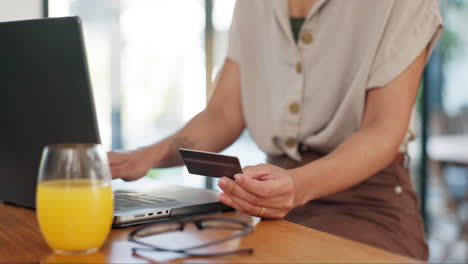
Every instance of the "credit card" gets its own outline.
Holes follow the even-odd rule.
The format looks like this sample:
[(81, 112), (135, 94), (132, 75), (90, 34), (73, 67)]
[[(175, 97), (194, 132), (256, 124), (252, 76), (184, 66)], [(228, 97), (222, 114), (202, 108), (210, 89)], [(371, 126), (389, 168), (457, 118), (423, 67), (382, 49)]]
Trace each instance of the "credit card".
[(219, 178), (224, 176), (233, 179), (235, 174), (243, 172), (238, 158), (233, 156), (224, 155), (216, 153), (187, 149), (178, 148), (180, 153), (189, 172), (189, 173), (193, 174), (206, 176), (215, 177)]

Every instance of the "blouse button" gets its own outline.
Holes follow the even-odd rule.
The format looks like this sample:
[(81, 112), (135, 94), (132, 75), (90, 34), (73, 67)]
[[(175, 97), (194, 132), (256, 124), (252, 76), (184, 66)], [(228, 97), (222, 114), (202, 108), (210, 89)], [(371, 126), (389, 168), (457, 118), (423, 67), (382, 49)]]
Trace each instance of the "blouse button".
[(313, 37), (311, 33), (304, 33), (301, 38), (303, 43), (305, 44), (309, 44), (312, 43), (313, 39)]
[(297, 63), (296, 66), (296, 72), (298, 73), (302, 73), (302, 67), (301, 63)]
[(294, 114), (298, 114), (300, 110), (300, 105), (297, 103), (293, 103), (289, 105), (289, 107), (290, 113)]
[(400, 185), (396, 185), (398, 186), (395, 186), (394, 190), (396, 194), (401, 194), (403, 190), (401, 186)]
[(290, 138), (286, 140), (286, 146), (290, 148), (294, 147), (296, 144), (296, 140), (292, 138)]

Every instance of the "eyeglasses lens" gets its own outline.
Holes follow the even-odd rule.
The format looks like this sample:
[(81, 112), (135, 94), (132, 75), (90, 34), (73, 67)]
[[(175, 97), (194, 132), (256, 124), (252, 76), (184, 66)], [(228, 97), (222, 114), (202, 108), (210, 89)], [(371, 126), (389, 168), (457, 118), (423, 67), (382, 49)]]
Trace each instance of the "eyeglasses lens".
[(135, 237), (139, 237), (142, 238), (154, 235), (170, 232), (179, 231), (181, 228), (182, 223), (174, 222), (176, 223), (171, 223), (157, 224), (146, 227), (142, 229), (135, 234)]
[(228, 221), (218, 220), (216, 219), (212, 220), (208, 219), (202, 222), (202, 226), (205, 228), (228, 229), (226, 230), (242, 230), (246, 228), (246, 226), (242, 225), (242, 223)]
[[(148, 226), (138, 231), (134, 236), (136, 240), (133, 242), (141, 241), (147, 246), (154, 245), (154, 248), (158, 248), (158, 252), (165, 251), (184, 253), (188, 255), (220, 256), (247, 252), (251, 253), (252, 249), (240, 249), (240, 244), (239, 235), (250, 228), (247, 224), (230, 220), (216, 219), (205, 219), (201, 221), (185, 222), (178, 222), (159, 224)], [(139, 249), (137, 253), (156, 254), (155, 252), (150, 253), (151, 249)], [(203, 233), (203, 236), (198, 235), (199, 231)], [(175, 231), (184, 231), (175, 233)], [(183, 230), (180, 229), (184, 225)]]

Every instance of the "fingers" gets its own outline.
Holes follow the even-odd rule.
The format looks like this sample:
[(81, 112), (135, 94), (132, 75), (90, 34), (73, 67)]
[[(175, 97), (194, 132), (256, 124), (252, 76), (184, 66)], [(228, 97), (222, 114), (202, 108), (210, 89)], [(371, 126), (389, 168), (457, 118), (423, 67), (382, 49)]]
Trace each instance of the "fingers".
[(107, 154), (110, 166), (118, 165), (124, 163), (128, 160), (128, 155), (123, 153), (112, 152), (108, 152)]
[[(225, 204), (236, 209), (241, 212), (248, 215), (259, 217), (260, 210), (262, 207), (252, 204), (238, 197), (234, 196), (230, 196), (224, 193), (219, 195), (219, 200)], [(283, 218), (287, 212), (277, 209), (273, 208), (265, 208), (263, 212), (262, 218), (271, 218), (269, 219)]]
[(249, 177), (258, 179), (261, 178), (262, 178), (273, 171), (273, 166), (266, 164), (258, 164), (260, 165), (252, 166), (247, 166), (243, 168), (243, 174)]
[(145, 159), (145, 154), (141, 149), (139, 150), (124, 153), (114, 152), (110, 152), (107, 154), (108, 156), (110, 168), (111, 169), (112, 179), (120, 178), (126, 181), (131, 181), (136, 180), (146, 175), (146, 174), (151, 167)]
[(282, 181), (279, 180), (272, 177), (266, 180), (259, 180), (240, 174), (235, 175), (236, 183), (246, 191), (256, 195), (263, 198), (275, 196), (279, 196), (285, 193), (289, 188), (285, 188), (286, 186), (282, 186)]
[(113, 179), (123, 178), (126, 173), (126, 167), (121, 165), (116, 165), (118, 166), (112, 166), (110, 167), (112, 178)]
[(230, 179), (226, 177), (222, 177), (218, 182), (218, 186), (225, 192), (228, 192), (238, 196), (242, 196), (243, 197), (247, 200), (253, 203), (258, 203), (260, 199), (259, 198), (259, 197), (253, 194), (249, 193), (238, 186), (235, 182)]
[(224, 177), (218, 181), (218, 185), (224, 192), (230, 196), (240, 197), (245, 200), (252, 204), (259, 206), (274, 208), (279, 208), (281, 209), (284, 202), (285, 198), (281, 196), (275, 196), (268, 199), (263, 198), (249, 192), (240, 187), (237, 183), (228, 178)]
[(136, 166), (130, 163), (124, 163), (126, 164), (112, 166), (110, 167), (111, 171), (112, 179), (116, 179), (120, 178), (125, 181), (132, 181), (137, 180), (146, 175), (148, 171), (137, 168)]
[(129, 159), (128, 154), (113, 152), (107, 152), (111, 172), (112, 178), (113, 179), (122, 178), (126, 176), (128, 176), (128, 163)]
[[(261, 164), (256, 166), (244, 168), (244, 174), (235, 174), (235, 182), (225, 177), (218, 182), (219, 187), (224, 191), (224, 195), (220, 195), (220, 200), (224, 203), (239, 210), (247, 214), (257, 216), (259, 213), (260, 208), (268, 208), (268, 214), (263, 214), (267, 218), (281, 218), (294, 207), (295, 197), (295, 189), (293, 176), (287, 171), (272, 165)], [(262, 209), (262, 213), (266, 212)]]
[(232, 200), (229, 196), (224, 193), (221, 193), (218, 197), (219, 201), (220, 201), (225, 204), (245, 214), (250, 215), (251, 215), (255, 216), (247, 210), (246, 210), (238, 204)]
[(120, 178), (125, 181), (132, 181), (140, 178), (146, 174), (142, 172), (142, 169), (137, 167), (137, 165), (130, 159), (129, 154), (123, 153), (118, 153), (112, 152), (108, 153), (108, 154), (112, 179), (116, 179)]

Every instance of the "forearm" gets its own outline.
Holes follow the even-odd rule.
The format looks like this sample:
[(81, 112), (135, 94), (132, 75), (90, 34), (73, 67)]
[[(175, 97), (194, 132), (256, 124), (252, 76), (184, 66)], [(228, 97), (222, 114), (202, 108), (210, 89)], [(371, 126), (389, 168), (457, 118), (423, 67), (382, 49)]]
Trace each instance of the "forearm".
[(215, 88), (213, 93), (206, 108), (192, 119), (181, 129), (171, 136), (157, 143), (145, 148), (145, 150), (153, 167), (171, 167), (183, 164), (177, 148), (185, 148), (217, 152), (222, 150), (233, 143), (240, 135), (245, 126), (242, 110), (240, 91), (240, 76), (239, 65), (227, 58), (225, 63), (215, 83)]
[(329, 195), (349, 188), (363, 181), (388, 165), (392, 160), (398, 150), (400, 136), (392, 134), (392, 131), (385, 127), (376, 125), (365, 128), (357, 132), (347, 139), (332, 152), (326, 156), (320, 159), (293, 170), (292, 171), (296, 178), (297, 186), (297, 201), (298, 205), (302, 205), (308, 201)]
[(428, 49), (424, 49), (411, 65), (396, 78), (382, 88), (372, 89), (366, 93), (366, 105), (363, 117), (362, 128), (342, 143), (332, 152), (323, 158), (292, 171), (297, 181), (297, 205), (303, 204), (308, 201), (335, 193), (351, 187), (361, 182), (385, 167), (392, 161), (406, 133), (412, 110), (418, 90), (421, 74), (425, 64)]
[(152, 160), (154, 160), (155, 167), (163, 168), (181, 165), (183, 164), (177, 148), (185, 148), (217, 152), (222, 150), (233, 143), (240, 135), (244, 127), (243, 124), (230, 120), (219, 113), (211, 113), (207, 109), (198, 114), (191, 120), (180, 130), (171, 136), (157, 143), (147, 147), (149, 155), (152, 155)]

